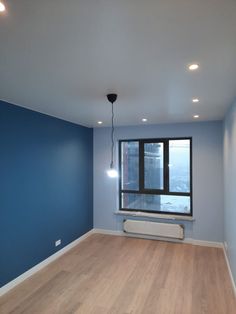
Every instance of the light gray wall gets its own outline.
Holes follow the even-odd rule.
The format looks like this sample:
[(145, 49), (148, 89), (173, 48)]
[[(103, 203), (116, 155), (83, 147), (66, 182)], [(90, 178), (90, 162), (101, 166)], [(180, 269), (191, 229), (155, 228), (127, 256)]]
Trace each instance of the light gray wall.
[(228, 248), (228, 255), (232, 272), (236, 282), (236, 225), (236, 101), (229, 110), (225, 118), (224, 125), (224, 210), (224, 232), (225, 240), (227, 244)]
[[(145, 126), (125, 127), (120, 127), (115, 129), (115, 133), (116, 141), (120, 139), (169, 137), (187, 137), (192, 136), (193, 152), (193, 211), (195, 222), (184, 222), (187, 237), (200, 240), (223, 242), (223, 171), (222, 122), (216, 122), (210, 122), (178, 124), (169, 124)], [(106, 171), (109, 167), (110, 159), (110, 128), (96, 128), (94, 131), (94, 228), (100, 228), (114, 230), (122, 230), (122, 220), (125, 218), (113, 214), (118, 208), (118, 179), (107, 178)], [(118, 161), (117, 158), (117, 145), (116, 148), (116, 166)]]

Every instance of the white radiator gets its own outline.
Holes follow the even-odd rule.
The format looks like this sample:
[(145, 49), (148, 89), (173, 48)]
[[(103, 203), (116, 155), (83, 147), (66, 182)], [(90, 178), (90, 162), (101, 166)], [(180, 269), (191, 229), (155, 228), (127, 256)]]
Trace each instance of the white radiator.
[(128, 219), (129, 220), (124, 220), (123, 227), (125, 232), (134, 234), (138, 234), (152, 236), (166, 237), (171, 238), (180, 239), (184, 239), (184, 227), (181, 225), (177, 224), (159, 223), (147, 221), (130, 220)]

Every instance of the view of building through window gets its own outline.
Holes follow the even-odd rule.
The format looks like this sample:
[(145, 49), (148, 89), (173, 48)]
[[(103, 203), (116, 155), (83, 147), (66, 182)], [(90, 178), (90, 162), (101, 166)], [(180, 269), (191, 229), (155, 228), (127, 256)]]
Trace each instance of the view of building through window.
[(144, 146), (144, 173), (145, 177), (144, 182), (146, 190), (147, 189), (163, 189), (164, 183), (164, 167), (163, 169), (164, 161), (164, 147), (163, 143), (145, 143)]
[(139, 190), (139, 142), (133, 141), (129, 141), (131, 142), (122, 142), (122, 156), (121, 154), (122, 162), (122, 169), (121, 167), (122, 175), (122, 189), (125, 190)]
[(190, 140), (169, 140), (169, 172), (170, 192), (190, 192)]
[(120, 191), (121, 209), (155, 212), (186, 214), (191, 214), (191, 175), (190, 171), (191, 155), (190, 153), (191, 139), (165, 139), (163, 140), (149, 140), (121, 141), (120, 150), (121, 187)]

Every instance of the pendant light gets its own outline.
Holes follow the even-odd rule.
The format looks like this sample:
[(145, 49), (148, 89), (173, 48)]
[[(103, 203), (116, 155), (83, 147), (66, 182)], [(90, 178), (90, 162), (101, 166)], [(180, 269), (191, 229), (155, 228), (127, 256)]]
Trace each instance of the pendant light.
[(112, 111), (111, 128), (111, 158), (110, 167), (108, 171), (107, 169), (107, 175), (112, 178), (114, 178), (118, 176), (118, 172), (117, 171), (114, 167), (114, 109), (113, 105), (117, 98), (117, 94), (108, 94), (107, 97), (108, 101), (111, 103), (112, 107)]
[(1, 0), (0, 3), (0, 13), (4, 12), (6, 9), (6, 8), (3, 2)]

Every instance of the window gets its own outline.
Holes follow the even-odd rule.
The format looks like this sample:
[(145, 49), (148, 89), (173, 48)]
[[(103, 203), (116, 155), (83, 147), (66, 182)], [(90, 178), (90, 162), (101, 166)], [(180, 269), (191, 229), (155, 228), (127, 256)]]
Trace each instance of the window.
[(119, 145), (120, 188), (120, 210), (138, 211), (167, 214), (184, 215), (192, 215), (192, 185), (191, 162), (191, 138), (176, 138), (174, 139), (160, 139), (120, 140)]

